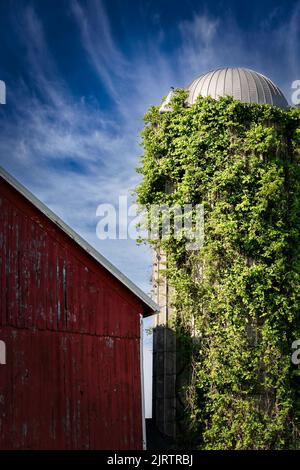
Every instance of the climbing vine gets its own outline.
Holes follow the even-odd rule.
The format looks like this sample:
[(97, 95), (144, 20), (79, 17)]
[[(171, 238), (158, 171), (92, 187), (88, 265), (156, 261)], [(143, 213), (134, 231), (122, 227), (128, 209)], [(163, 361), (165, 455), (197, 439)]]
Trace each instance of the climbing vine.
[[(186, 92), (178, 89), (172, 101), (172, 111), (160, 115), (156, 106), (151, 107), (145, 116), (145, 127), (142, 134), (144, 153), (139, 171), (142, 175), (142, 181), (137, 189), (138, 204), (147, 209), (153, 204), (204, 204), (205, 232), (204, 246), (196, 251), (187, 251), (185, 241), (171, 238), (158, 242), (169, 260), (165, 273), (173, 290), (173, 326), (182, 344), (189, 348), (188, 358), (191, 375), (185, 388), (186, 428), (195, 446), (205, 449), (279, 449), (300, 447), (300, 369), (291, 362), (291, 343), (300, 337), (300, 109), (282, 110), (273, 106), (242, 103), (229, 97), (216, 100), (200, 97), (192, 107), (185, 107)], [(148, 241), (157, 247), (158, 240)], [(166, 184), (173, 190), (166, 191)]]

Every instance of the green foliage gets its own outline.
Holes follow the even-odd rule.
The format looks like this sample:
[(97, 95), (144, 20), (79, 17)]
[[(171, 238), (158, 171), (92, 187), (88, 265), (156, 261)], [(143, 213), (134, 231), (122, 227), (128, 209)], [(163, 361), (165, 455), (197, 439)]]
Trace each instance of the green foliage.
[[(291, 362), (291, 345), (300, 335), (300, 109), (282, 110), (272, 106), (240, 103), (228, 97), (216, 101), (200, 97), (191, 108), (184, 107), (185, 91), (179, 90), (172, 101), (173, 111), (160, 115), (157, 107), (151, 107), (145, 116), (145, 127), (142, 134), (144, 151), (139, 170), (143, 178), (137, 190), (138, 203), (146, 208), (153, 204), (204, 204), (205, 218), (205, 244), (199, 251), (187, 251), (183, 240), (162, 240), (160, 244), (168, 258), (167, 276), (174, 289), (174, 327), (182, 338), (191, 337), (195, 330), (197, 341), (184, 341), (193, 352), (188, 354), (192, 374), (186, 392), (186, 410), (188, 423), (198, 447), (206, 449), (278, 449), (299, 447), (300, 411), (300, 380), (297, 368)], [(165, 191), (168, 185), (172, 187), (172, 191)]]

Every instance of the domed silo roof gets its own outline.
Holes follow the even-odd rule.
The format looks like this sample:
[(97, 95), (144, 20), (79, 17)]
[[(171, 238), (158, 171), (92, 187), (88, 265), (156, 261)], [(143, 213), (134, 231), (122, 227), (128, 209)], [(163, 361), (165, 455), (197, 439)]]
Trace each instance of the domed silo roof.
[(199, 76), (189, 85), (187, 89), (189, 93), (187, 100), (187, 105), (193, 105), (199, 95), (206, 97), (210, 96), (215, 99), (221, 96), (232, 96), (234, 99), (249, 103), (268, 104), (283, 108), (287, 107), (288, 103), (280, 89), (269, 79), (263, 75), (250, 69), (249, 68), (219, 68)]

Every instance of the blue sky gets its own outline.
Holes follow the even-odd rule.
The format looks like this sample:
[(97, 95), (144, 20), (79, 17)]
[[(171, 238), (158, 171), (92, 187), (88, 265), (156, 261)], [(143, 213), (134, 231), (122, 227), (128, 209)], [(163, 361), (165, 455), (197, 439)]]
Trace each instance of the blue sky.
[(7, 83), (7, 105), (0, 105), (0, 164), (20, 181), (144, 290), (150, 292), (151, 257), (147, 247), (139, 247), (131, 240), (98, 240), (96, 236), (96, 209), (99, 203), (116, 203), (119, 195), (129, 195), (140, 179), (135, 170), (142, 150), (139, 145), (139, 133), (143, 125), (142, 116), (150, 104), (158, 104), (171, 86), (185, 86), (198, 75), (216, 67), (229, 66), (245, 66), (265, 74), (278, 84), (290, 101), (292, 81), (300, 79), (300, 1), (266, 0), (213, 2), (164, 0), (106, 0), (0, 0), (0, 45), (0, 79)]

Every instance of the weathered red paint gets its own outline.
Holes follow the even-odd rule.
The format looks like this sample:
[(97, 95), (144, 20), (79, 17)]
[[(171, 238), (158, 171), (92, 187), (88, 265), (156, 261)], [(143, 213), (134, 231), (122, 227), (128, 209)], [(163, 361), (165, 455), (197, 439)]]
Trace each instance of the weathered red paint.
[(140, 449), (142, 445), (142, 424), (140, 370), (140, 331), (139, 314), (145, 312), (146, 308), (142, 301), (106, 270), (62, 230), (19, 193), (0, 177), (0, 339), (6, 342), (6, 365), (0, 365), (0, 449)]

